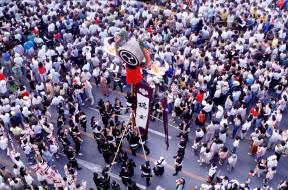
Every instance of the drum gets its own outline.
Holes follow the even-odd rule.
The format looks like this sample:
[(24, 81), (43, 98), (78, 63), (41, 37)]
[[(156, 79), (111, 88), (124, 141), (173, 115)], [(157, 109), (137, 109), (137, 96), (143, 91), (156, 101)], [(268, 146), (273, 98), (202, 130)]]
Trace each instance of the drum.
[(120, 58), (124, 61), (129, 69), (134, 69), (139, 65), (142, 63), (145, 58), (145, 56), (140, 46), (138, 41), (134, 38), (133, 38), (129, 40), (129, 41), (119, 48), (118, 54)]

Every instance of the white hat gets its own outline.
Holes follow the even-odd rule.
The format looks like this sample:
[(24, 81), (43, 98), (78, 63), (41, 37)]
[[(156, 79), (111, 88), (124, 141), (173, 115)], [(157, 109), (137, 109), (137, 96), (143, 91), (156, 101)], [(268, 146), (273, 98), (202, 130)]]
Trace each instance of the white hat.
[(160, 160), (165, 160), (164, 157), (160, 157)]
[(15, 114), (15, 113), (16, 112), (12, 111), (10, 112), (13, 117)]

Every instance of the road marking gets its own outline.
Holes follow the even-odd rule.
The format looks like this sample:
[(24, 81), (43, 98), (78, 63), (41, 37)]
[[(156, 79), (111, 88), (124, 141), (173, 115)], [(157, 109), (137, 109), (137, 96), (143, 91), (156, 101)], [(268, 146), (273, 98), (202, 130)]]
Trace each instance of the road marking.
[[(93, 172), (102, 172), (102, 166), (97, 164), (95, 164), (91, 162), (83, 160), (79, 158), (77, 158), (77, 162), (84, 167)], [(120, 181), (121, 181), (121, 177), (119, 177), (119, 176), (115, 174), (110, 172), (109, 175), (114, 178)], [(147, 187), (138, 183), (135, 184), (141, 189), (145, 190), (146, 188)]]
[[(148, 128), (148, 131), (154, 134), (165, 138), (165, 134), (162, 133), (158, 131)], [(95, 108), (89, 107), (88, 108), (88, 109), (93, 110), (99, 112), (99, 110)], [(173, 138), (170, 136), (168, 136), (168, 139), (170, 140)]]
[[(165, 138), (165, 134), (162, 133), (152, 129), (148, 128), (148, 131), (156, 135), (158, 135)], [(170, 140), (173, 138), (170, 136), (168, 136), (168, 139)]]

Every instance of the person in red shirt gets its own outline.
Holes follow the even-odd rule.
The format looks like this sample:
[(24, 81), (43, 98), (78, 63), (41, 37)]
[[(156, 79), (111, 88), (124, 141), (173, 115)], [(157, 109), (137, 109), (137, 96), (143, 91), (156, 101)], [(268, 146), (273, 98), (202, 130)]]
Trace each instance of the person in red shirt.
[(201, 105), (204, 97), (204, 93), (203, 90), (200, 90), (197, 95), (195, 99), (194, 108), (194, 112), (197, 112), (201, 110)]
[(38, 65), (38, 70), (41, 80), (41, 81), (45, 82), (46, 80), (46, 70), (45, 66), (41, 61)]
[(197, 117), (195, 121), (195, 124), (199, 126), (204, 126), (205, 122), (205, 115), (201, 110)]

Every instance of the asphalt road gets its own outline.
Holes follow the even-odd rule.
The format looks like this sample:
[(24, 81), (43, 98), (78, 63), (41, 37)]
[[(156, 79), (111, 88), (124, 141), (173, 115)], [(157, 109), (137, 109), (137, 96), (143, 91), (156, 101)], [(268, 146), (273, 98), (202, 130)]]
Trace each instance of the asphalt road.
[[(183, 171), (176, 176), (171, 176), (174, 172), (174, 161), (173, 157), (176, 153), (179, 140), (176, 136), (180, 133), (172, 127), (169, 127), (169, 139), (170, 146), (167, 152), (164, 137), (163, 124), (159, 121), (155, 121), (150, 123), (150, 127), (147, 145), (150, 149), (150, 153), (147, 159), (151, 161), (151, 164), (161, 156), (165, 158), (167, 163), (164, 175), (160, 177), (154, 175), (151, 181), (151, 185), (147, 187), (145, 185), (145, 179), (141, 178), (141, 173), (139, 169), (140, 165), (144, 163), (144, 156), (142, 151), (139, 147), (136, 158), (130, 152), (127, 140), (123, 139), (123, 151), (128, 152), (128, 157), (133, 159), (137, 165), (133, 179), (141, 189), (154, 190), (158, 185), (165, 188), (166, 190), (175, 189), (175, 180), (180, 177), (184, 177), (186, 181), (185, 189), (189, 189), (193, 186), (198, 186), (206, 181), (209, 167), (207, 165), (199, 166), (198, 161), (198, 156), (195, 156), (191, 148), (193, 140), (194, 130), (192, 125), (189, 140), (187, 144), (185, 156), (183, 163)], [(82, 168), (82, 170), (78, 172), (78, 182), (80, 183), (82, 178), (86, 180), (88, 189), (95, 186), (92, 178), (93, 172), (101, 171), (101, 168), (106, 165), (102, 155), (98, 152), (96, 143), (92, 135), (92, 130), (90, 127), (90, 117), (95, 116), (101, 118), (99, 113), (96, 108), (96, 104), (90, 106), (90, 102), (87, 102), (86, 105), (80, 108), (87, 114), (87, 133), (83, 133), (82, 136), (84, 141), (81, 146), (82, 156), (77, 156), (78, 161)], [(249, 156), (248, 153), (250, 148), (248, 139), (240, 142), (238, 153), (239, 158), (235, 169), (229, 173), (226, 172), (225, 164), (219, 168), (218, 175), (228, 175), (230, 179), (237, 179), (242, 183), (244, 183), (248, 173), (255, 165), (254, 157)], [(288, 169), (287, 158), (283, 156), (278, 164), (277, 173), (274, 178), (269, 184), (270, 187), (276, 188), (280, 181), (286, 179), (287, 181), (287, 173)], [(110, 92), (110, 96), (108, 98), (103, 96), (100, 88), (95, 86), (93, 91), (96, 103), (101, 98), (108, 100), (113, 104), (116, 97), (120, 99), (123, 105), (126, 105), (126, 100), (121, 92)], [(125, 189), (118, 175), (121, 166), (115, 164), (112, 169), (111, 180), (114, 180), (121, 185), (121, 189)], [(67, 163), (66, 156), (62, 155), (56, 162), (56, 167), (64, 177), (63, 165)], [(8, 158), (5, 152), (1, 151), (0, 154), (0, 163), (11, 168), (12, 161)], [(254, 188), (262, 185), (263, 178), (252, 177), (251, 186)], [(280, 128), (287, 128), (287, 112), (285, 112)], [(232, 146), (232, 141), (229, 137), (226, 143), (230, 149)], [(127, 87), (123, 90), (127, 92), (131, 88)], [(27, 163), (26, 158), (22, 155), (22, 159)], [(267, 156), (273, 153), (272, 151), (268, 151)], [(169, 123), (173, 125), (177, 125), (171, 122)], [(56, 119), (56, 115), (52, 116)]]

